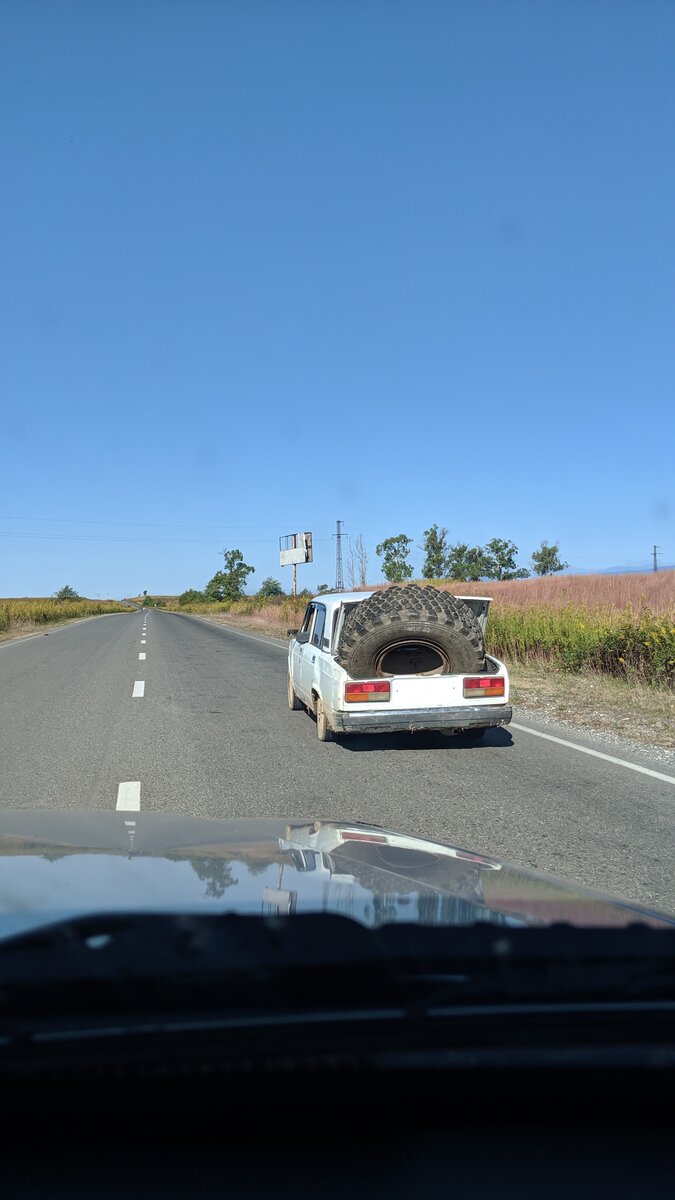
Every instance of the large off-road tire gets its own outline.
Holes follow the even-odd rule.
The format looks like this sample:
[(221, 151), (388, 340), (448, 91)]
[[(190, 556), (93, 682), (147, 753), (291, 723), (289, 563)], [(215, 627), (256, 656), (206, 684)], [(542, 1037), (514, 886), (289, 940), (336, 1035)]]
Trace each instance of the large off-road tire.
[(449, 593), (429, 586), (395, 586), (377, 593), (355, 606), (345, 619), (336, 655), (337, 660), (353, 679), (406, 674), (446, 674), (462, 672), (473, 673), (485, 670), (484, 641), (480, 625), (469, 607)]

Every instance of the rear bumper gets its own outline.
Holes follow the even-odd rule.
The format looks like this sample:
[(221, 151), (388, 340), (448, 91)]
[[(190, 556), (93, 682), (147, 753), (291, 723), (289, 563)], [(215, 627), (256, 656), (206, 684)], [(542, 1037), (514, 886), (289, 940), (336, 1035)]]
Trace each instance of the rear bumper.
[(496, 705), (475, 705), (463, 707), (419, 709), (409, 710), (343, 711), (332, 713), (330, 723), (336, 732), (352, 733), (363, 732), (368, 733), (406, 731), (412, 732), (426, 730), (465, 729), (506, 725), (512, 720), (512, 709), (509, 704)]

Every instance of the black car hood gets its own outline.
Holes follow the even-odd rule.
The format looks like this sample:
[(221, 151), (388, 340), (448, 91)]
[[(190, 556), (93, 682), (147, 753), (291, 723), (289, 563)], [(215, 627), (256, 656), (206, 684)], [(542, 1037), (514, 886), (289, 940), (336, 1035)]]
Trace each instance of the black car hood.
[(577, 926), (623, 926), (639, 921), (658, 926), (675, 926), (675, 917), (649, 910), (478, 854), (359, 823), (319, 820), (199, 819), (161, 814), (24, 810), (0, 812), (0, 938), (56, 919), (102, 911), (283, 913), (323, 911), (347, 915), (368, 926), (397, 921), (442, 925), (468, 925), (482, 920), (497, 924), (543, 926), (562, 921)]

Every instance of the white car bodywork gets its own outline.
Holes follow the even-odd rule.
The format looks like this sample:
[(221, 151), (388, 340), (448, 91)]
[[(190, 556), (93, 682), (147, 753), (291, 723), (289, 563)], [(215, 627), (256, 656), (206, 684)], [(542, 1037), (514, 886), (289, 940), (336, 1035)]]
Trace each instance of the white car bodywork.
[[(340, 733), (440, 730), (457, 731), (503, 725), (511, 720), (508, 673), (504, 664), (492, 656), (486, 656), (488, 664), (485, 674), (504, 678), (504, 694), (498, 699), (491, 697), (464, 697), (464, 682), (469, 673), (426, 675), (390, 675), (390, 699), (356, 705), (345, 700), (345, 685), (352, 679), (334, 657), (344, 619), (353, 606), (369, 598), (373, 592), (349, 592), (319, 595), (308, 604), (301, 629), (291, 636), (288, 659), (290, 684), (297, 697), (312, 711), (317, 711), (317, 700), (321, 703), (328, 725), (333, 732)], [(471, 608), (484, 630), (490, 601), (488, 597), (460, 597)]]
[[(395, 833), (386, 829), (376, 831), (374, 827), (358, 825), (341, 825), (316, 821), (310, 825), (288, 825), (285, 839), (279, 839), (279, 848), (285, 852), (296, 850), (306, 853), (329, 855), (346, 844), (363, 843), (384, 845), (399, 849), (406, 849), (421, 853), (432, 854), (436, 859), (446, 857), (473, 863), (486, 870), (499, 871), (503, 866), (498, 860), (474, 853), (412, 836)], [(345, 876), (348, 880), (354, 876)]]

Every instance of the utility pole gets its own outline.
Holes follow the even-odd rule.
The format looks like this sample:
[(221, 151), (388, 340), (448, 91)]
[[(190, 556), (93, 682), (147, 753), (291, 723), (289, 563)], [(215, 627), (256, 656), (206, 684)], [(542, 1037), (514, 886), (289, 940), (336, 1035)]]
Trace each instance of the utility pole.
[(343, 521), (337, 519), (336, 524), (336, 581), (335, 585), (336, 591), (340, 592), (344, 590), (342, 552), (342, 531)]
[(657, 554), (660, 549), (657, 545), (653, 545), (653, 572), (655, 573), (658, 571)]
[[(293, 561), (293, 597), (297, 597), (297, 564)], [(293, 533), (292, 537), (293, 549), (297, 549), (297, 535)]]

